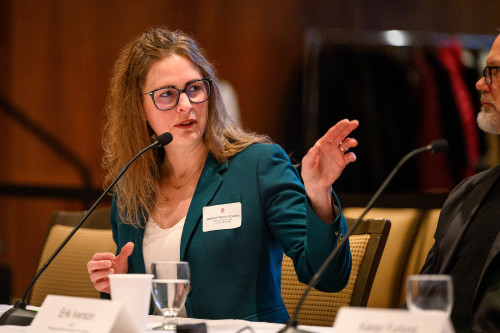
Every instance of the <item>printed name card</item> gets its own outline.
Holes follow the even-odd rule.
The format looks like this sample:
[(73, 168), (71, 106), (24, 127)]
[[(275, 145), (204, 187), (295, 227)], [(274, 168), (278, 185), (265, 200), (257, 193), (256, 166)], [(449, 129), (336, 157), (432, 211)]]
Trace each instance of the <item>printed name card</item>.
[(446, 313), (426, 311), (417, 312), (412, 312), (402, 309), (384, 309), (372, 308), (350, 307), (341, 307), (338, 312), (334, 323), (335, 332), (350, 333), (447, 333), (455, 333), (453, 327)]
[(41, 307), (28, 329), (28, 333), (52, 332), (91, 333), (128, 332), (134, 332), (130, 330), (134, 325), (131, 320), (121, 302), (88, 298), (47, 295)]
[(220, 205), (208, 206), (203, 207), (203, 231), (205, 232), (219, 230), (231, 229), (240, 228), (242, 219), (241, 214), (241, 205), (240, 201), (235, 203), (223, 204)]

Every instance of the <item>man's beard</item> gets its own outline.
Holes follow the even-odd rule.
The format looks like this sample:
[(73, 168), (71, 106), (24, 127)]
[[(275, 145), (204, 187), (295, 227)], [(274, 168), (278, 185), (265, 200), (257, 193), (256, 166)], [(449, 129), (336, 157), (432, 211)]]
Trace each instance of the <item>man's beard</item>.
[(500, 112), (495, 106), (490, 104), (482, 107), (477, 117), (477, 121), (479, 128), (485, 132), (492, 134), (500, 134)]

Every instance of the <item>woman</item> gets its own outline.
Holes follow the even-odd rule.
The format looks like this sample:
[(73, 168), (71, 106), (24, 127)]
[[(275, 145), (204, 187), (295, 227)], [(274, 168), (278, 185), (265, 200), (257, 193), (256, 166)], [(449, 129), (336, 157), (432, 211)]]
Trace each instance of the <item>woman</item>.
[[(116, 64), (107, 105), (107, 121), (104, 138), (105, 155), (104, 164), (108, 171), (108, 180), (113, 179), (128, 160), (157, 136), (170, 131), (174, 140), (162, 149), (149, 152), (136, 161), (117, 186), (113, 197), (111, 219), (113, 234), (119, 254), (96, 253), (88, 264), (90, 278), (99, 292), (110, 293), (108, 274), (149, 272), (151, 261), (168, 260), (181, 260), (190, 262), (192, 288), (185, 305), (188, 317), (213, 319), (228, 318), (284, 323), (289, 316), (280, 295), (282, 251), (293, 259), (300, 281), (307, 283), (324, 261), (347, 228), (331, 186), (348, 163), (355, 161), (355, 155), (346, 151), (358, 143), (347, 135), (359, 125), (357, 121), (343, 120), (330, 129), (305, 156), (302, 162), (303, 185), (297, 172), (284, 151), (267, 137), (245, 131), (232, 122), (224, 108), (215, 71), (193, 40), (180, 32), (172, 32), (165, 29), (154, 29), (144, 34), (125, 48)], [(347, 284), (351, 265), (350, 249), (346, 245), (316, 288), (325, 291), (339, 291)]]

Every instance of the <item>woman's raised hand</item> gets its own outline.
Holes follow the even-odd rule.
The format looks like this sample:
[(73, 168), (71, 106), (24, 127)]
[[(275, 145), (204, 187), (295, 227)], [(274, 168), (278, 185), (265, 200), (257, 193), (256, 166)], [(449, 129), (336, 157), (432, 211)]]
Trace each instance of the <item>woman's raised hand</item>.
[(346, 166), (350, 163), (356, 161), (356, 156), (353, 152), (349, 152), (349, 148), (356, 147), (358, 143), (356, 139), (348, 137), (352, 131), (358, 127), (359, 123), (357, 120), (351, 120), (345, 119), (340, 121), (328, 130), (314, 145), (302, 159), (302, 169), (301, 174), (303, 179), (307, 194), (316, 213), (325, 221), (331, 220), (331, 204), (329, 200), (332, 191), (331, 186), (339, 177)]

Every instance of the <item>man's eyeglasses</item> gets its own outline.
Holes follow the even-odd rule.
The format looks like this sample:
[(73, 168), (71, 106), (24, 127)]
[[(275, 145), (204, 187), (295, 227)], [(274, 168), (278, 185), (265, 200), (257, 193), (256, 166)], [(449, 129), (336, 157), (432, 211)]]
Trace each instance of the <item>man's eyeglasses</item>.
[(180, 90), (174, 87), (164, 87), (153, 90), (143, 94), (146, 95), (150, 95), (157, 109), (161, 111), (166, 111), (175, 108), (178, 104), (181, 93), (185, 93), (191, 103), (199, 104), (206, 101), (209, 99), (211, 92), (211, 79), (200, 79), (187, 83), (184, 89)]
[(483, 70), (483, 76), (487, 85), (487, 86), (491, 86), (492, 82), (492, 70), (499, 70), (500, 68), (500, 66), (485, 66)]

